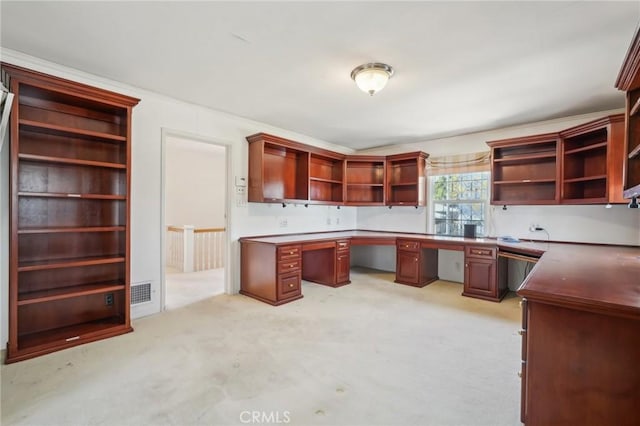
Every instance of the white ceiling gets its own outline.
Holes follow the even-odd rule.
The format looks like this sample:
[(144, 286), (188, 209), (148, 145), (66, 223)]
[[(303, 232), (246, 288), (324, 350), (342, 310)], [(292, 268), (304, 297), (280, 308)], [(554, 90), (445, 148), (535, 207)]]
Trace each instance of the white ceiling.
[[(40, 58), (191, 102), (357, 149), (396, 143), (406, 143), (624, 106), (624, 96), (612, 86), (640, 16), (640, 2), (279, 2), (19, 2), (1, 1), (1, 46)], [(373, 61), (387, 62), (397, 71), (384, 90), (372, 98), (357, 89), (349, 75), (354, 66)]]

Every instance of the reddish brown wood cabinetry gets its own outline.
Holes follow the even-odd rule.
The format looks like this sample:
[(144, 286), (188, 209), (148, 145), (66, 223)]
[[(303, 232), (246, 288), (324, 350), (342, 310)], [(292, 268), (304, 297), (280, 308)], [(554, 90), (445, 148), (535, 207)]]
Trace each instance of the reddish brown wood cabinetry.
[(561, 132), (561, 167), (560, 180), (561, 196), (560, 200), (562, 204), (623, 203), (622, 188), (624, 158), (623, 152), (624, 146), (624, 116), (620, 114), (584, 124)]
[(139, 100), (9, 65), (2, 64), (3, 78), (16, 96), (11, 114), (10, 227), (11, 233), (9, 301), (9, 334), (7, 362), (17, 361), (83, 343), (132, 331), (130, 324), (129, 236), (131, 111)]
[(421, 206), (425, 205), (425, 180), (424, 171), (427, 154), (418, 152), (388, 156), (349, 156), (335, 152), (314, 147), (271, 135), (260, 133), (247, 137), (249, 148), (249, 177), (248, 202), (316, 204), (367, 206), (396, 205)]
[(346, 178), (345, 193), (345, 204), (350, 205), (384, 205), (385, 199), (385, 161), (384, 157), (369, 156), (348, 156), (345, 163), (345, 174)]
[(350, 240), (338, 240), (336, 243), (336, 285), (342, 285), (350, 283)]
[(532, 204), (601, 204), (622, 202), (622, 173), (624, 165), (622, 115), (614, 115), (586, 123), (560, 132), (487, 142), (492, 152), (492, 204), (504, 205), (513, 204), (525, 205)]
[[(419, 240), (398, 239), (396, 242), (396, 278), (395, 282), (418, 287), (422, 287), (438, 279), (437, 275), (438, 259), (438, 254), (437, 249), (423, 249)], [(424, 253), (424, 251), (429, 251), (429, 253)]]
[(301, 273), (302, 253), (300, 245), (278, 245), (257, 243), (253, 242), (249, 243), (245, 242), (241, 246), (241, 286), (240, 293), (273, 305), (280, 305), (303, 297), (301, 291)]
[(386, 205), (392, 206), (397, 205), (423, 206), (426, 204), (425, 177), (425, 168), (428, 155), (422, 152), (413, 152), (411, 153), (387, 156), (386, 161), (387, 173), (386, 171), (387, 184)]
[(638, 420), (637, 405), (640, 392), (640, 370), (636, 367), (640, 356), (638, 340), (640, 320), (599, 312), (581, 310), (569, 303), (547, 303), (528, 296), (526, 304), (523, 304), (524, 314), (522, 331), (523, 347), (522, 369), (520, 373), (522, 384), (521, 420), (527, 425), (573, 425), (582, 424), (605, 425), (635, 425)]
[(249, 175), (248, 200), (258, 202), (286, 202), (300, 200), (308, 201), (309, 187), (309, 153), (297, 145), (293, 144), (288, 141), (262, 134), (247, 137), (250, 143), (249, 148), (249, 158), (254, 160), (249, 162)]
[(640, 197), (640, 26), (635, 34), (621, 68), (615, 85), (618, 89), (626, 92), (625, 133), (625, 147), (623, 151), (626, 163), (624, 179), (624, 198)]
[(497, 262), (496, 253), (497, 251), (495, 247), (476, 246), (465, 246), (465, 259), (464, 288), (463, 295), (473, 297), (494, 301), (500, 301), (504, 296), (508, 290), (506, 286), (506, 281), (499, 281), (497, 275)]
[(559, 166), (557, 155), (559, 139), (558, 134), (545, 134), (534, 136), (487, 142), (491, 148), (492, 158), (492, 169), (491, 178), (492, 188), (491, 203), (503, 205), (512, 204), (553, 204), (558, 202), (559, 198), (558, 183), (557, 179)]

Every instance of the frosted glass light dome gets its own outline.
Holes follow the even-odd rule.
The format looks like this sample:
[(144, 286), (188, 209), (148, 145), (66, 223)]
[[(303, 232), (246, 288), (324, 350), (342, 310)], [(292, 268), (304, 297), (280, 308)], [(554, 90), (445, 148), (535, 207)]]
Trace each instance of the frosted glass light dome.
[(388, 65), (380, 63), (369, 63), (357, 67), (351, 72), (351, 77), (356, 83), (359, 88), (372, 96), (384, 88), (394, 72), (393, 68)]

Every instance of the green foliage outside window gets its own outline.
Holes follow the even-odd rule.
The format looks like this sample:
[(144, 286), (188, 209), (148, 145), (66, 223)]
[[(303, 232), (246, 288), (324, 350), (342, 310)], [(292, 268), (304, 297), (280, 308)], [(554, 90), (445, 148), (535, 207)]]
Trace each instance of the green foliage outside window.
[(433, 213), (435, 234), (443, 235), (462, 236), (465, 224), (476, 224), (477, 235), (482, 236), (486, 235), (485, 224), (485, 214), (488, 197), (489, 177), (489, 172), (475, 172), (469, 173), (442, 175), (432, 177), (432, 200), (434, 208)]

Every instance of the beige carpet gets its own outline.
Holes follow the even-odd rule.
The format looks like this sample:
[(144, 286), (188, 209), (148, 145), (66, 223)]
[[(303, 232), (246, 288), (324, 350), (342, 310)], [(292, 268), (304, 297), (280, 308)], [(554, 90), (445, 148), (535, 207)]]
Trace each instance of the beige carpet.
[(178, 308), (192, 304), (211, 297), (219, 295), (224, 293), (224, 268), (211, 269), (207, 270), (185, 273), (167, 268), (165, 277), (166, 283), (165, 304), (165, 308), (169, 310)]
[(520, 349), (518, 300), (514, 295), (499, 304), (461, 297), (462, 285), (438, 281), (422, 289), (393, 284), (393, 274), (353, 269), (351, 285), (336, 289), (304, 282), (302, 300), (276, 308), (242, 296), (219, 296), (182, 308), (134, 321), (136, 332), (2, 367), (2, 424), (55, 425), (240, 425), (262, 420), (262, 424), (341, 425), (519, 425), (519, 378)]

